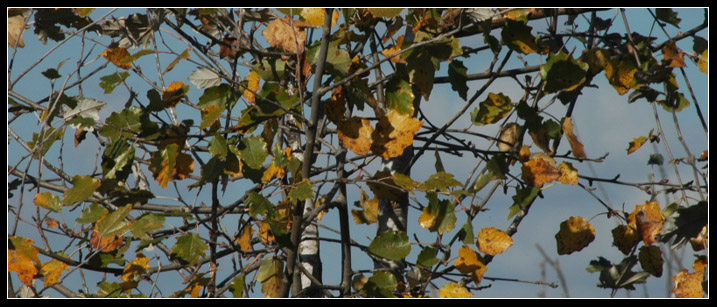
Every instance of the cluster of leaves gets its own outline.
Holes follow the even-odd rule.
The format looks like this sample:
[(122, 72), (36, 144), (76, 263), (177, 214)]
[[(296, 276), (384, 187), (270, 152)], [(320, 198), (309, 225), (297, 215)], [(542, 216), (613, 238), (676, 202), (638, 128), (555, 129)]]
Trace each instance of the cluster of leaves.
[[(381, 200), (407, 206), (410, 194), (421, 212), (415, 223), (436, 236), (434, 244), (412, 242), (406, 229), (379, 232), (362, 250), (374, 260), (408, 263), (408, 271), (379, 269), (369, 277), (354, 273), (350, 283), (341, 283), (341, 294), (377, 297), (420, 297), (430, 295), (426, 287), (452, 273), (464, 277), (460, 282), (450, 279), (437, 289), (439, 297), (471, 297), (480, 285), (492, 259), (512, 247), (514, 230), (486, 226), (474, 232), (473, 220), (485, 207), (473, 201), (489, 183), (516, 188), (508, 217), (516, 227), (540, 194), (554, 184), (578, 186), (580, 177), (573, 161), (590, 159), (574, 130), (572, 114), (549, 118), (536, 104), (550, 93), (569, 106), (601, 73), (620, 96), (629, 93), (631, 103), (643, 98), (676, 113), (690, 105), (677, 85), (673, 69), (685, 66), (685, 54), (672, 39), (658, 47), (652, 38), (633, 33), (629, 39), (616, 38), (606, 30), (601, 45), (589, 43), (579, 56), (551, 46), (549, 37), (537, 37), (527, 21), (536, 16), (549, 16), (547, 9), (496, 10), (476, 9), (276, 9), (154, 9), (124, 17), (92, 20), (88, 10), (75, 9), (12, 10), (8, 20), (8, 46), (21, 49), (26, 22), (33, 16), (35, 33), (41, 41), (63, 42), (68, 31), (80, 35), (101, 34), (115, 39), (96, 56), (106, 61), (98, 87), (107, 95), (126, 87), (130, 95), (124, 107), (102, 119), (98, 112), (108, 104), (82, 95), (66, 96), (68, 88), (50, 94), (44, 104), (25, 104), (9, 98), (9, 112), (21, 114), (38, 111), (42, 126), (26, 145), (32, 159), (43, 160), (68, 127), (75, 130), (75, 147), (81, 146), (89, 132), (101, 143), (101, 172), (70, 177), (61, 168), (54, 173), (72, 187), (34, 183), (46, 191), (36, 193), (32, 202), (47, 213), (36, 218), (49, 229), (79, 242), (77, 246), (88, 254), (70, 254), (54, 246), (36, 247), (35, 241), (9, 233), (8, 266), (28, 288), (41, 278), (46, 288), (58, 282), (71, 265), (118, 275), (117, 281), (101, 280), (96, 296), (143, 295), (139, 286), (167, 267), (184, 272), (186, 287), (172, 296), (224, 295), (224, 290), (239, 298), (255, 291), (257, 281), (265, 297), (285, 296), (290, 274), (302, 274), (286, 256), (297, 250), (296, 231), (336, 206), (335, 191), (348, 183), (357, 185), (361, 195), (351, 212), (356, 225), (379, 224)], [(483, 90), (469, 99), (468, 69), (462, 61), (476, 51), (462, 44), (461, 35), (481, 35), (496, 61), (505, 47), (509, 54), (539, 54), (547, 59), (538, 69), (539, 83), (525, 86), (526, 95), (517, 101), (504, 92), (490, 92), (469, 115), (473, 126), (502, 125), (496, 151), (479, 151), (485, 167), (472, 184), (462, 183), (444, 168), (436, 149), (436, 172), (420, 182), (401, 172), (378, 171), (370, 175), (366, 169), (372, 159), (394, 160), (413, 150), (420, 133), (432, 133), (417, 101), (430, 99), (435, 83), (446, 82), (470, 106)], [(664, 261), (657, 244), (673, 244), (676, 249), (689, 240), (696, 249), (707, 246), (706, 201), (689, 207), (672, 204), (662, 209), (652, 200), (628, 213), (608, 212), (624, 221), (612, 231), (614, 245), (627, 257), (617, 265), (602, 257), (590, 264), (589, 272), (600, 272), (598, 286), (613, 289), (631, 289), (650, 275), (661, 276)], [(561, 224), (555, 237), (559, 256), (581, 251), (596, 238), (595, 228), (583, 217), (570, 217)], [(303, 134), (304, 147), (316, 136), (330, 148), (327, 161), (356, 166), (352, 180), (342, 168), (306, 168), (318, 151), (305, 154), (291, 142)], [(172, 187), (200, 191), (206, 187), (212, 190), (210, 206), (188, 206), (180, 195), (174, 205), (155, 205), (157, 189), (163, 192)], [(676, 296), (702, 296), (701, 283), (706, 259), (698, 257), (693, 274), (686, 271), (674, 277)], [(180, 52), (167, 48), (172, 60), (162, 67), (159, 61), (159, 27), (170, 27), (188, 46)], [(138, 63), (155, 56), (160, 83), (151, 82), (143, 97), (128, 81), (148, 80)], [(223, 282), (217, 278), (218, 258), (235, 253), (244, 259)], [(230, 203), (220, 203), (218, 190), (240, 184), (254, 185)], [(340, 174), (330, 192), (322, 192), (315, 175), (324, 172)], [(219, 229), (219, 221), (227, 214), (240, 214), (236, 234)], [(186, 85), (181, 79), (164, 83), (180, 65), (195, 65)], [(707, 47), (696, 43), (692, 58), (706, 74)], [(55, 218), (79, 207), (83, 208), (73, 227), (59, 224)], [(295, 211), (308, 201), (316, 207), (308, 222), (295, 218)], [(651, 130), (648, 137), (637, 137), (629, 144), (628, 155), (636, 151), (647, 141), (660, 142)], [(675, 25), (680, 21), (666, 10), (658, 10), (657, 19)], [(379, 81), (369, 73), (390, 65), (394, 72)], [(561, 139), (566, 138), (572, 155), (556, 155)], [(51, 82), (61, 77), (59, 67), (42, 72)], [(317, 111), (307, 107), (314, 98), (326, 95)], [(328, 75), (324, 84), (310, 88), (310, 79)], [(144, 256), (160, 246), (166, 258)], [(179, 110), (190, 112), (199, 120), (178, 118)], [(144, 172), (151, 174), (157, 188), (152, 193)], [(418, 152), (435, 145), (436, 133)], [(447, 66), (447, 82), (435, 76)], [(481, 31), (466, 34), (466, 23)], [(520, 163), (519, 174), (510, 173), (513, 164)], [(53, 259), (42, 264), (39, 251)], [(314, 39), (321, 30), (328, 33), (323, 40)], [(466, 222), (458, 227), (460, 213), (464, 211)], [(376, 29), (378, 24), (387, 29), (381, 36)], [(243, 77), (238, 62), (249, 69)], [(335, 134), (338, 144), (330, 144), (330, 134)], [(631, 271), (638, 261), (644, 271)], [(351, 152), (351, 163), (340, 153)], [(203, 271), (203, 263), (210, 263), (210, 271)], [(532, 147), (522, 136), (530, 135)], [(454, 235), (448, 244), (443, 236)], [(267, 44), (260, 46), (256, 34)], [(653, 53), (661, 51), (661, 61)], [(461, 150), (472, 149), (460, 143)]]

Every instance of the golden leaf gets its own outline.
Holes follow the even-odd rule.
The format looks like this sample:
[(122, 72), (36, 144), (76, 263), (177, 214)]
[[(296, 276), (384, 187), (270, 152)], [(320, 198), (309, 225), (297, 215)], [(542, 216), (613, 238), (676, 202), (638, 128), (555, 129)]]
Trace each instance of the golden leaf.
[(708, 67), (709, 63), (708, 58), (708, 49), (705, 49), (699, 58), (698, 65), (700, 71), (706, 74), (708, 74)]
[(588, 64), (589, 66), (589, 72), (593, 75), (595, 75), (602, 71), (608, 63), (611, 52), (610, 50), (597, 48), (593, 48), (588, 50), (584, 50), (579, 60)]
[(676, 275), (672, 277), (674, 285), (672, 292), (676, 297), (681, 298), (702, 298), (703, 296), (702, 280), (703, 280), (704, 271), (697, 271), (693, 273), (689, 273), (688, 269), (684, 269)]
[(122, 274), (119, 278), (123, 283), (119, 286), (126, 290), (137, 287), (139, 281), (142, 277), (146, 270), (150, 268), (149, 261), (150, 259), (145, 256), (141, 253), (137, 253), (135, 259), (129, 262), (125, 267)]
[(352, 214), (356, 224), (366, 224), (368, 225), (376, 222), (378, 213), (378, 199), (375, 197), (371, 199), (368, 199), (368, 196), (364, 190), (360, 188), (360, 199), (359, 204), (362, 209), (361, 211), (352, 208)]
[(463, 246), (459, 251), (459, 256), (454, 265), (461, 273), (466, 274), (471, 274), (471, 277), (476, 284), (479, 285), (482, 279), (483, 275), (488, 268), (485, 266), (483, 258), (468, 246)]
[(186, 88), (183, 82), (179, 81), (173, 81), (167, 88), (167, 89), (162, 92), (162, 100), (165, 108), (177, 106), (176, 105), (180, 102), (182, 98), (186, 96), (186, 90), (188, 89), (188, 85)]
[(403, 152), (405, 148), (413, 144), (413, 139), (414, 135), (421, 127), (423, 122), (411, 116), (403, 114), (395, 110), (392, 110), (381, 117), (372, 135), (373, 143), (371, 150), (377, 155), (381, 156), (385, 159), (388, 159), (400, 156)]
[(252, 247), (251, 241), (252, 233), (253, 235), (253, 230), (250, 224), (246, 224), (248, 225), (245, 225), (240, 235), (236, 240), (240, 247), (241, 251), (246, 252), (250, 251)]
[[(309, 25), (314, 26), (323, 26), (324, 24), (325, 12), (325, 8), (302, 8), (300, 15)], [(332, 21), (331, 26), (333, 27), (338, 19), (339, 15), (338, 10), (333, 10), (332, 15)]]
[(605, 75), (611, 85), (615, 88), (619, 95), (623, 95), (633, 88), (639, 87), (633, 75), (638, 71), (638, 69), (634, 62), (628, 57), (624, 57), (621, 61), (615, 60), (609, 60), (605, 66)]
[(628, 217), (628, 224), (638, 230), (638, 232), (644, 243), (648, 246), (657, 242), (654, 236), (660, 233), (664, 219), (659, 206), (655, 201), (650, 202), (646, 201), (643, 205), (637, 205), (635, 209)]
[(633, 138), (632, 142), (629, 142), (629, 146), (627, 150), (628, 155), (634, 152), (640, 148), (647, 140), (647, 137), (643, 136), (637, 138)]
[[(381, 53), (387, 58), (392, 56), (401, 50), (401, 47), (403, 43), (404, 38), (403, 34), (396, 39), (396, 43), (394, 46), (387, 48), (383, 49)], [(406, 64), (405, 60), (401, 59), (400, 56), (395, 56), (390, 59), (391, 62), (396, 63)]]
[(115, 236), (103, 237), (99, 234), (97, 226), (96, 226), (92, 233), (90, 243), (93, 249), (101, 249), (102, 252), (110, 252), (115, 250), (123, 245), (123, 237), (119, 236), (115, 238)]
[(539, 187), (560, 177), (559, 169), (554, 166), (554, 162), (550, 163), (552, 159), (546, 159), (542, 158), (538, 155), (533, 155), (535, 156), (523, 164), (521, 168), (522, 174), (522, 179), (527, 183), (535, 187)]
[(561, 162), (559, 166), (558, 165), (558, 170), (560, 175), (557, 180), (560, 182), (565, 184), (576, 185), (578, 184), (578, 174), (577, 170), (573, 167), (571, 163), (567, 162)]
[(373, 141), (372, 136), (373, 130), (368, 119), (357, 117), (351, 117), (350, 119), (342, 121), (338, 124), (338, 138), (346, 147), (358, 155), (365, 155), (369, 153)]
[(572, 151), (572, 155), (576, 158), (581, 159), (585, 159), (586, 155), (584, 152), (584, 146), (578, 141), (577, 136), (573, 133), (574, 128), (570, 117), (565, 117), (562, 121), (562, 129), (568, 140)]
[(271, 164), (264, 172), (261, 179), (261, 182), (265, 184), (272, 180), (274, 178), (281, 178), (283, 177), (285, 173), (285, 169), (277, 166), (273, 164)]
[(54, 259), (42, 265), (41, 269), (45, 278), (44, 283), (45, 281), (45, 287), (56, 284), (63, 271), (69, 269), (69, 265), (63, 262), (56, 259)]
[(439, 291), (439, 298), (466, 298), (474, 296), (472, 293), (468, 292), (466, 288), (458, 284), (450, 282), (443, 286)]
[(559, 255), (570, 254), (574, 252), (579, 251), (590, 244), (595, 238), (595, 230), (592, 225), (588, 223), (584, 218), (577, 216), (579, 217), (571, 217), (567, 220), (561, 223), (559, 232), (555, 236), (557, 243), (557, 250)]
[(619, 225), (612, 230), (613, 240), (613, 245), (617, 247), (623, 254), (627, 255), (631, 252), (632, 248), (640, 242), (640, 237), (636, 229), (629, 225)]
[(109, 48), (100, 54), (106, 59), (111, 62), (116, 66), (123, 69), (127, 70), (132, 67), (132, 63), (123, 63), (122, 60), (126, 57), (130, 55), (126, 48)]
[(259, 74), (254, 71), (251, 71), (244, 80), (248, 82), (247, 89), (245, 89), (243, 93), (243, 97), (250, 103), (255, 103), (255, 94), (259, 89), (259, 84), (260, 78)]
[(506, 233), (494, 227), (490, 227), (488, 228), (484, 228), (479, 232), (478, 237), (477, 245), (480, 252), (490, 255), (496, 255), (502, 253), (506, 250), (513, 245), (513, 241), (511, 237)]
[(263, 32), (262, 34), (266, 39), (270, 46), (280, 48), (291, 53), (303, 53), (307, 33), (301, 28), (307, 26), (305, 23), (294, 20), (290, 21), (290, 17), (285, 17), (283, 18), (277, 18), (272, 21)]
[(676, 41), (671, 41), (665, 45), (662, 49), (663, 53), (663, 62), (667, 63), (669, 67), (685, 67), (684, 52), (680, 50), (676, 45)]
[(16, 272), (21, 282), (27, 286), (31, 286), (34, 277), (38, 271), (37, 267), (40, 263), (38, 256), (37, 257), (38, 251), (33, 245), (34, 241), (20, 237), (10, 237), (8, 241), (12, 243), (12, 248), (8, 248), (8, 272)]
[(690, 239), (690, 243), (694, 251), (699, 251), (704, 249), (709, 246), (708, 245), (708, 227), (704, 226), (701, 232), (695, 237)]
[(262, 222), (260, 226), (259, 233), (259, 237), (262, 242), (262, 243), (266, 244), (270, 243), (274, 241), (274, 236), (271, 232), (271, 228), (269, 223), (265, 222)]

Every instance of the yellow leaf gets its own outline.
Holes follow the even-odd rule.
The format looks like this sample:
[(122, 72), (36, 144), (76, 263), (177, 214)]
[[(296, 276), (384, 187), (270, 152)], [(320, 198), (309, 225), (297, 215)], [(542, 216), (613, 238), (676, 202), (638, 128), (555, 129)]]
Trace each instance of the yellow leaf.
[(588, 223), (583, 217), (571, 217), (567, 220), (562, 222), (560, 226), (560, 231), (555, 236), (557, 243), (557, 251), (559, 255), (570, 254), (574, 252), (579, 251), (590, 244), (595, 238), (595, 230), (592, 225)]
[(490, 227), (488, 228), (484, 228), (479, 232), (478, 237), (477, 245), (480, 252), (490, 255), (496, 255), (502, 253), (506, 250), (513, 245), (513, 241), (511, 237), (506, 233), (494, 227)]
[(373, 141), (372, 138), (373, 129), (368, 119), (357, 117), (351, 117), (350, 119), (342, 121), (338, 124), (338, 138), (346, 147), (358, 155), (365, 155), (369, 153)]
[(605, 66), (605, 75), (611, 85), (615, 88), (619, 95), (623, 95), (629, 91), (630, 89), (639, 87), (633, 75), (638, 71), (638, 69), (634, 62), (630, 58), (632, 57), (624, 57), (621, 61), (615, 60), (609, 60)]
[(521, 176), (524, 181), (532, 186), (539, 187), (560, 177), (559, 169), (554, 166), (553, 162), (551, 163), (550, 159), (544, 159), (539, 155), (533, 155), (535, 156), (523, 164), (521, 168), (522, 175)]
[(676, 45), (676, 41), (671, 41), (662, 48), (663, 54), (663, 62), (667, 63), (669, 67), (685, 67), (684, 56), (684, 52), (680, 50)]
[(694, 251), (699, 251), (704, 249), (709, 246), (708, 245), (708, 227), (704, 226), (701, 232), (695, 237), (690, 239), (690, 243)]
[(25, 46), (22, 34), (24, 29), (23, 30), (24, 24), (24, 17), (21, 15), (17, 15), (12, 17), (8, 17), (7, 31), (8, 43), (8, 47), (12, 47), (14, 48), (17, 43), (17, 47), (21, 47), (21, 48)]
[(266, 244), (270, 243), (274, 241), (274, 236), (271, 232), (271, 225), (267, 222), (262, 222), (260, 226), (259, 233), (259, 237), (262, 242), (262, 243)]
[(246, 224), (243, 229), (240, 235), (237, 239), (237, 244), (239, 244), (241, 251), (245, 252), (250, 251), (252, 246), (251, 242), (251, 238), (253, 233), (253, 230), (250, 224)]
[(123, 69), (127, 70), (132, 67), (132, 63), (123, 63), (122, 60), (126, 57), (130, 55), (126, 48), (109, 48), (100, 54), (106, 59), (111, 62), (116, 66)]
[(439, 291), (439, 298), (466, 298), (474, 296), (472, 293), (468, 292), (466, 288), (458, 284), (454, 283), (448, 283), (442, 287)]
[(565, 184), (576, 185), (578, 184), (578, 174), (577, 170), (573, 167), (571, 163), (567, 162), (561, 162), (558, 168), (560, 175), (557, 180), (560, 182)]
[(69, 269), (69, 266), (65, 263), (56, 259), (54, 259), (42, 265), (41, 269), (45, 278), (45, 287), (56, 284), (63, 271)]
[(414, 135), (421, 127), (423, 122), (411, 116), (403, 114), (395, 110), (392, 110), (381, 117), (372, 135), (373, 143), (371, 150), (377, 155), (381, 156), (385, 159), (388, 159), (400, 156), (403, 152), (405, 148), (413, 144), (413, 139)]
[(709, 63), (708, 58), (708, 49), (705, 49), (699, 58), (698, 65), (700, 71), (706, 74), (708, 74), (708, 67)]
[(162, 92), (162, 100), (165, 107), (174, 107), (180, 102), (182, 98), (186, 96), (186, 92), (188, 88), (188, 86), (185, 88), (184, 82), (178, 81), (173, 81), (167, 88), (167, 89)]
[(627, 255), (631, 252), (632, 248), (640, 242), (640, 237), (636, 229), (629, 225), (619, 225), (612, 230), (613, 240), (613, 245), (617, 247), (623, 254)]
[(637, 138), (633, 138), (632, 142), (629, 142), (629, 146), (627, 150), (628, 155), (634, 152), (640, 148), (647, 140), (647, 137), (643, 136)]
[(585, 159), (586, 155), (584, 152), (584, 146), (578, 141), (577, 136), (573, 133), (574, 128), (570, 117), (565, 117), (562, 121), (562, 129), (568, 140), (572, 151), (572, 155), (576, 158), (581, 159)]
[(262, 33), (271, 47), (280, 48), (291, 53), (301, 53), (303, 52), (307, 34), (301, 27), (305, 27), (307, 25), (302, 22), (294, 20), (290, 21), (290, 17), (285, 17), (283, 18), (277, 18), (272, 21)]
[(122, 288), (128, 290), (137, 287), (139, 281), (142, 277), (146, 270), (150, 268), (149, 261), (150, 259), (146, 257), (141, 253), (137, 253), (135, 259), (129, 262), (125, 267), (122, 274), (119, 278), (123, 282), (121, 285)]
[(662, 274), (664, 261), (662, 257), (660, 248), (657, 246), (651, 245), (653, 246), (644, 246), (640, 247), (638, 257), (642, 268), (647, 272), (659, 278)]
[(255, 103), (255, 94), (259, 89), (259, 82), (261, 79), (258, 73), (252, 70), (249, 73), (245, 79), (248, 82), (247, 89), (245, 89), (243, 93), (243, 97), (250, 103)]
[(285, 173), (285, 169), (277, 166), (273, 164), (271, 164), (264, 172), (261, 179), (261, 182), (265, 184), (272, 180), (274, 178), (281, 178), (283, 177)]
[[(393, 47), (386, 48), (381, 52), (386, 58), (390, 57), (400, 51), (403, 43), (404, 38), (403, 34), (396, 39), (396, 43)], [(390, 59), (391, 62), (395, 63), (399, 63), (406, 64), (405, 60), (401, 59), (401, 57), (399, 56), (395, 56)]]
[(476, 284), (479, 285), (482, 279), (483, 275), (487, 269), (484, 263), (484, 259), (478, 254), (468, 246), (463, 246), (459, 251), (459, 256), (454, 265), (461, 273), (466, 274), (471, 274), (471, 277)]
[(698, 271), (693, 273), (689, 273), (688, 269), (684, 269), (676, 275), (672, 277), (674, 285), (672, 292), (676, 297), (681, 298), (703, 298), (703, 293), (702, 281), (703, 279), (704, 271)]
[(40, 263), (38, 256), (38, 250), (33, 246), (34, 242), (32, 240), (14, 236), (9, 238), (9, 242), (12, 244), (8, 250), (8, 271), (17, 273), (19, 278), (25, 285), (30, 286), (34, 277), (38, 271), (37, 267)]
[(638, 232), (646, 246), (649, 246), (654, 243), (656, 243), (655, 235), (661, 233), (661, 229), (664, 221), (659, 205), (654, 201), (650, 202), (646, 201), (643, 205), (637, 205), (635, 209), (628, 217), (628, 224), (638, 230)]
[(360, 199), (359, 204), (362, 209), (361, 211), (352, 208), (352, 214), (356, 224), (366, 224), (368, 225), (376, 222), (378, 213), (378, 199), (375, 197), (371, 199), (368, 199), (368, 196), (364, 190), (360, 188)]
[[(312, 26), (324, 26), (325, 9), (321, 8), (303, 8), (300, 13), (300, 15), (306, 22)], [(333, 27), (336, 23), (339, 16), (339, 12), (337, 10), (333, 10), (332, 17), (332, 21), (331, 26)]]

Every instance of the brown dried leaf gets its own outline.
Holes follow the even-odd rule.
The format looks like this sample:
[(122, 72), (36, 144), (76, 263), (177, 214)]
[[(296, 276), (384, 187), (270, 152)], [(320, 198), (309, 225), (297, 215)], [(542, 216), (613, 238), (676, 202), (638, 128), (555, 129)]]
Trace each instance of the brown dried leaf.
[(565, 117), (562, 121), (562, 129), (568, 140), (574, 157), (579, 159), (583, 159), (587, 158), (584, 152), (584, 146), (578, 141), (577, 136), (573, 133), (574, 128), (570, 117)]

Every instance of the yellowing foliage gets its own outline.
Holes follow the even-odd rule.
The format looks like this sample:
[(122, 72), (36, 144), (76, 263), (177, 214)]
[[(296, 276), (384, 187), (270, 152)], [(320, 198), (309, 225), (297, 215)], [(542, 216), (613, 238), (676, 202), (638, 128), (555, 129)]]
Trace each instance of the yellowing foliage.
[(368, 119), (357, 117), (352, 117), (347, 120), (341, 121), (338, 125), (338, 138), (346, 147), (358, 155), (365, 155), (369, 153), (373, 142), (372, 135), (374, 130)]
[(263, 32), (262, 34), (272, 47), (279, 48), (291, 53), (302, 53), (304, 50), (304, 46), (306, 41), (307, 35), (303, 28), (308, 25), (304, 23), (296, 20), (290, 20), (290, 17), (285, 17), (283, 18), (277, 18), (272, 21)]
[(255, 94), (259, 89), (259, 81), (261, 80), (259, 74), (254, 71), (251, 71), (244, 80), (248, 82), (247, 89), (245, 89), (243, 93), (243, 97), (250, 103), (255, 103)]
[(474, 296), (466, 288), (458, 284), (450, 282), (444, 285), (439, 291), (439, 298), (466, 298)]
[(20, 280), (24, 284), (31, 287), (31, 282), (38, 271), (37, 267), (40, 263), (38, 256), (38, 250), (33, 245), (35, 241), (32, 240), (14, 236), (9, 238), (9, 242), (12, 244), (8, 250), (8, 271), (17, 273)]
[(423, 123), (412, 116), (406, 115), (394, 110), (391, 110), (381, 118), (372, 134), (373, 142), (371, 149), (375, 154), (381, 156), (385, 159), (388, 159), (400, 156), (405, 148), (413, 144), (413, 139), (414, 135), (421, 127)]
[(674, 284), (672, 292), (677, 298), (702, 298), (703, 294), (702, 281), (704, 273), (704, 270), (691, 273), (685, 268), (676, 275), (672, 277)]
[(126, 48), (109, 48), (100, 54), (106, 59), (118, 67), (126, 70), (130, 69), (133, 65), (130, 63), (123, 63), (123, 59), (130, 55)]
[(466, 274), (471, 274), (471, 277), (476, 284), (479, 285), (482, 279), (483, 275), (487, 269), (483, 258), (468, 246), (463, 246), (459, 251), (459, 256), (454, 265), (461, 273)]
[(45, 278), (44, 282), (46, 287), (48, 286), (56, 284), (63, 271), (69, 269), (69, 266), (65, 263), (56, 259), (53, 259), (42, 265), (41, 269)]
[(629, 225), (637, 229), (645, 245), (649, 246), (654, 243), (656, 243), (655, 235), (660, 234), (664, 220), (659, 205), (654, 201), (651, 202), (647, 201), (642, 205), (637, 205), (635, 209), (628, 217), (628, 221)]
[(569, 142), (572, 151), (572, 155), (576, 158), (583, 159), (587, 158), (584, 152), (584, 148), (583, 144), (578, 141), (577, 136), (573, 133), (574, 128), (570, 117), (565, 117), (562, 121), (562, 130)]
[(484, 228), (479, 232), (478, 237), (477, 245), (480, 252), (490, 255), (496, 255), (502, 253), (506, 250), (513, 245), (513, 241), (511, 237), (506, 233), (494, 227), (487, 227), (489, 228)]
[(581, 250), (590, 244), (595, 238), (595, 230), (592, 225), (588, 223), (584, 218), (577, 216), (579, 217), (571, 217), (567, 220), (561, 223), (559, 232), (555, 236), (557, 243), (557, 251), (559, 255), (571, 254), (572, 253)]

